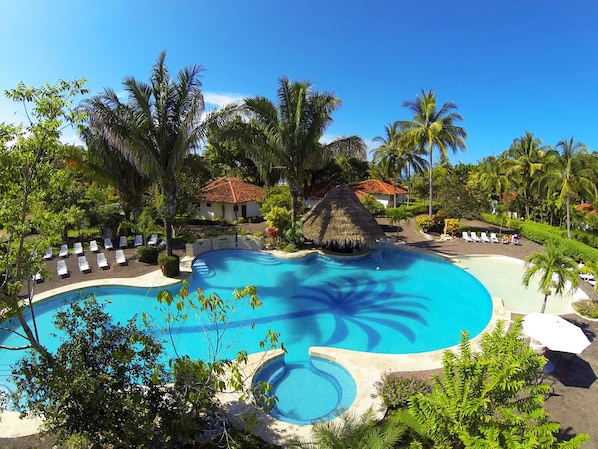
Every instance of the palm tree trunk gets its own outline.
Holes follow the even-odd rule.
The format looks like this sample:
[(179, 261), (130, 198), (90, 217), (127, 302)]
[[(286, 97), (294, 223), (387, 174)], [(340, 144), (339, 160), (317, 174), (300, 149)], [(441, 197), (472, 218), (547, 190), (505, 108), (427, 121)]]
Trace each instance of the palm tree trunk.
[(433, 170), (432, 161), (433, 163), (432, 149), (430, 145), (429, 150), (429, 185), (429, 217), (432, 218), (433, 214), (432, 210), (433, 194)]
[(570, 241), (571, 239), (571, 227), (570, 208), (570, 199), (567, 195), (566, 202), (567, 221), (566, 226), (567, 224), (567, 236)]
[(545, 295), (544, 298), (543, 304), (541, 309), (541, 313), (544, 313), (546, 308), (547, 303), (548, 295)]

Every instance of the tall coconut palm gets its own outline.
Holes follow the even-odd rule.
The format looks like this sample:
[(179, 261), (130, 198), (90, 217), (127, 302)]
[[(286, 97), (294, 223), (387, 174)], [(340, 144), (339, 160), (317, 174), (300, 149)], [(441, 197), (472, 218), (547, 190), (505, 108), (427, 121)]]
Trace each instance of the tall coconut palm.
[(165, 62), (165, 53), (161, 52), (151, 72), (149, 83), (142, 82), (128, 76), (123, 83), (124, 89), (128, 96), (128, 101), (124, 104), (112, 89), (106, 88), (103, 93), (95, 96), (84, 105), (89, 117), (89, 126), (104, 137), (110, 145), (116, 148), (147, 177), (158, 182), (165, 198), (163, 208), (164, 209), (167, 253), (172, 255), (172, 222), (177, 209), (177, 188), (174, 176), (182, 169), (185, 156), (196, 146), (207, 130), (207, 121), (203, 119), (204, 103), (199, 76), (204, 69), (200, 66), (194, 65), (180, 70), (175, 78), (171, 77)]
[(248, 122), (238, 123), (228, 136), (237, 140), (250, 152), (263, 172), (267, 172), (274, 168), (283, 169), (283, 175), (291, 194), (291, 217), (294, 223), (297, 219), (297, 200), (301, 194), (309, 172), (339, 154), (364, 156), (366, 147), (361, 138), (356, 136), (344, 137), (325, 145), (320, 142), (325, 130), (332, 124), (332, 113), (341, 106), (341, 100), (329, 92), (316, 92), (309, 81), (293, 82), (287, 77), (281, 77), (277, 93), (278, 105), (262, 95), (245, 99), (242, 107), (249, 118)]
[(562, 140), (557, 143), (555, 152), (551, 152), (548, 164), (548, 168), (544, 177), (543, 182), (549, 185), (549, 194), (554, 190), (559, 190), (558, 205), (561, 206), (565, 203), (566, 213), (567, 238), (571, 240), (571, 210), (570, 212), (571, 201), (581, 196), (593, 201), (597, 196), (597, 191), (594, 182), (590, 179), (592, 174), (592, 168), (583, 166), (581, 161), (580, 154), (587, 154), (588, 151), (586, 146), (580, 142), (576, 142), (572, 136), (569, 140)]
[(526, 132), (524, 136), (515, 139), (510, 147), (506, 152), (507, 159), (505, 161), (506, 174), (518, 188), (519, 192), (523, 195), (526, 219), (530, 217), (530, 204), (532, 197), (532, 190), (535, 183), (539, 178), (535, 175), (544, 168), (545, 157), (547, 148), (543, 146), (541, 139), (535, 138), (531, 132)]
[(530, 254), (526, 259), (526, 268), (523, 277), (523, 283), (528, 288), (531, 279), (538, 275), (540, 276), (539, 283), (539, 289), (544, 295), (544, 301), (541, 309), (541, 313), (545, 312), (548, 296), (552, 294), (553, 289), (555, 294), (562, 294), (567, 283), (569, 280), (573, 288), (577, 288), (579, 281), (577, 263), (572, 259), (564, 255), (562, 247), (558, 246), (551, 242), (545, 244), (546, 252), (538, 252)]
[[(404, 169), (409, 186), (407, 200), (407, 204), (409, 204), (411, 173), (412, 168), (417, 173), (422, 173), (427, 167), (427, 162), (422, 156), (421, 148), (416, 145), (407, 146), (407, 142), (401, 141), (402, 133), (397, 122), (385, 126), (386, 136), (377, 136), (372, 140), (382, 145), (374, 150), (373, 161), (378, 168), (377, 172), (381, 174), (383, 178), (389, 178), (395, 181), (400, 175)], [(396, 191), (394, 197), (394, 207), (396, 207)], [(396, 190), (396, 182), (394, 182), (395, 188)]]
[(415, 101), (404, 101), (403, 106), (409, 108), (414, 115), (412, 121), (396, 121), (402, 130), (403, 135), (402, 139), (407, 147), (414, 146), (427, 153), (429, 157), (429, 216), (432, 217), (433, 189), (433, 151), (435, 147), (440, 151), (443, 161), (447, 156), (447, 149), (451, 149), (455, 153), (459, 150), (465, 150), (466, 131), (455, 123), (463, 120), (461, 116), (456, 112), (457, 106), (454, 102), (446, 102), (438, 109), (436, 94), (433, 89), (426, 93), (423, 89), (421, 95), (417, 95)]
[(501, 200), (506, 189), (509, 184), (508, 178), (503, 169), (500, 159), (494, 156), (490, 156), (482, 159), (474, 175), (481, 187), (485, 192), (489, 192), (490, 196), (493, 200)]
[(386, 136), (375, 136), (372, 141), (381, 143), (381, 146), (373, 150), (373, 162), (379, 166), (386, 178), (392, 179), (395, 187), (394, 200), (394, 207), (397, 207), (396, 201), (397, 197), (396, 192), (396, 180), (405, 166), (405, 161), (402, 157), (402, 153), (399, 142), (401, 136), (398, 124), (396, 122), (385, 126)]

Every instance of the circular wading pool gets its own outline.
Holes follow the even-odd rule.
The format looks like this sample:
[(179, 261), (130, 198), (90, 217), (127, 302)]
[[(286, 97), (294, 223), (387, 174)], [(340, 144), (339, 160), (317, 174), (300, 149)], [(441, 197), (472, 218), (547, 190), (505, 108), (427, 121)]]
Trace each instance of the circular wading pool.
[(293, 424), (307, 425), (320, 421), (325, 421), (335, 418), (350, 407), (356, 398), (356, 388), (355, 383), (348, 371), (338, 364), (323, 358), (313, 357), (308, 361), (299, 361), (287, 363), (281, 358), (271, 361), (264, 365), (254, 378), (254, 385), (262, 381), (270, 383), (273, 388), (271, 394), (278, 398), (278, 402), (270, 413), (274, 418)]

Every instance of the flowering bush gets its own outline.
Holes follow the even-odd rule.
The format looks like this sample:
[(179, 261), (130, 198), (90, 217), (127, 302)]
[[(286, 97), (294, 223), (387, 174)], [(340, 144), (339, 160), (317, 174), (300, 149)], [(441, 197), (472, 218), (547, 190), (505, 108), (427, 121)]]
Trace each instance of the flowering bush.
[(271, 238), (276, 239), (278, 236), (277, 230), (273, 227), (268, 227), (266, 230), (266, 232), (269, 238)]
[(410, 397), (420, 393), (425, 394), (431, 392), (431, 386), (428, 381), (413, 377), (405, 377), (398, 373), (389, 372), (383, 374), (381, 381), (375, 383), (375, 387), (385, 406), (391, 409), (405, 408), (409, 403)]
[(421, 215), (416, 217), (416, 221), (417, 227), (423, 231), (423, 232), (427, 232), (428, 230), (432, 225), (432, 220), (429, 216), (425, 215)]

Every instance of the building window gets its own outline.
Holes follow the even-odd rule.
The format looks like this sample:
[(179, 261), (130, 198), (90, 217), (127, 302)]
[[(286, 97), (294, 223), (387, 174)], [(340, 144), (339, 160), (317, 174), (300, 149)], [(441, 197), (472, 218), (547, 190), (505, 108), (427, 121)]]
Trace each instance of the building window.
[(209, 207), (207, 208), (211, 207), (211, 203), (206, 203), (206, 207)]

